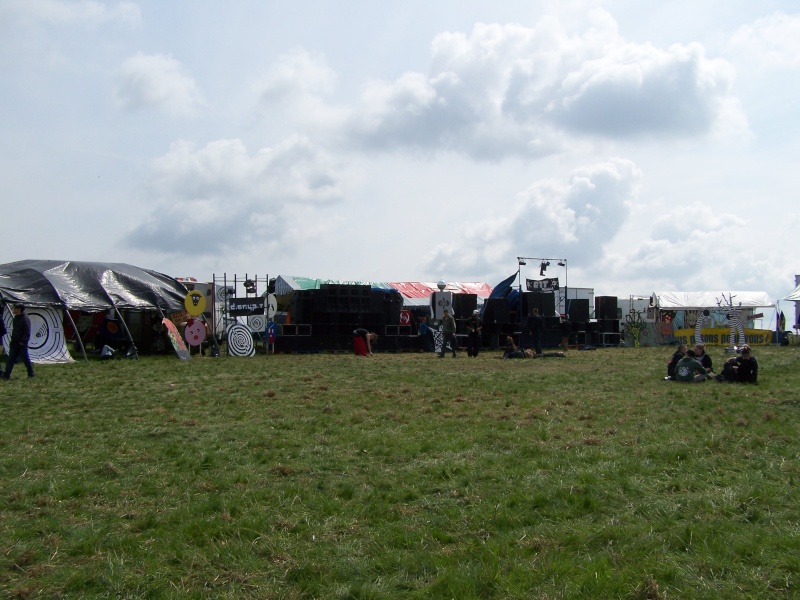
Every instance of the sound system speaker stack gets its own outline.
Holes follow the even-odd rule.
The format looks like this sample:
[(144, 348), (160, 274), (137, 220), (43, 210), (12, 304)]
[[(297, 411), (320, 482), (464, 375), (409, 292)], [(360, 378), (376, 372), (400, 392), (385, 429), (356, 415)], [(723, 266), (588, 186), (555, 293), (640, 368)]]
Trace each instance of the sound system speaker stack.
[(522, 312), (523, 316), (532, 316), (534, 308), (538, 309), (539, 315), (543, 315), (551, 316), (555, 314), (555, 294), (546, 292), (523, 292), (522, 297)]
[(568, 318), (571, 322), (584, 323), (588, 322), (590, 318), (590, 312), (589, 299), (573, 299), (568, 301)]
[(595, 299), (595, 319), (599, 320), (608, 319), (618, 319), (617, 297), (609, 296), (597, 296)]
[(505, 324), (509, 323), (510, 317), (510, 313), (508, 300), (505, 298), (487, 298), (484, 305), (483, 318), (482, 320), (484, 324)]
[(477, 307), (477, 294), (454, 293), (452, 297), (452, 306), (454, 319), (468, 319)]

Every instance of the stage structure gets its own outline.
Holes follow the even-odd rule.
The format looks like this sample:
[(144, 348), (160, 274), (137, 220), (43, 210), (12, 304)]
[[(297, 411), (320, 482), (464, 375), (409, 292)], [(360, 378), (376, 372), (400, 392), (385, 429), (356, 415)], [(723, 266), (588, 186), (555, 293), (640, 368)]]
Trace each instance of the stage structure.
[(218, 306), (220, 319), (215, 321), (212, 333), (226, 339), (227, 354), (231, 356), (250, 357), (255, 355), (257, 342), (262, 342), (266, 351), (268, 323), (275, 315), (275, 299), (269, 295), (269, 276), (250, 275), (246, 274), (242, 277), (235, 274), (230, 279), (226, 273), (220, 278), (213, 276), (214, 303)]
[[(538, 263), (539, 269), (539, 276), (543, 279), (535, 280), (526, 278), (525, 291), (539, 293), (553, 293), (555, 302), (555, 310), (560, 314), (567, 314), (569, 309), (567, 300), (568, 280), (568, 262), (566, 258), (517, 257), (518, 265), (517, 275), (519, 292), (522, 299), (521, 269), (530, 261), (534, 264)], [(560, 283), (558, 277), (546, 277), (546, 270), (555, 262), (557, 267), (564, 267), (564, 281), (563, 294), (560, 293)], [(520, 322), (524, 311), (520, 310), (519, 314)]]

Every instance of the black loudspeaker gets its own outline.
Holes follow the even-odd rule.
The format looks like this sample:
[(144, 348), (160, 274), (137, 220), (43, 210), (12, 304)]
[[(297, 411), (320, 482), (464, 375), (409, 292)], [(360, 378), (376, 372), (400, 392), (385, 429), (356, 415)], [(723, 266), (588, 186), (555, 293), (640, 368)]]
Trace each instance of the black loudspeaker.
[(620, 331), (619, 327), (620, 321), (617, 319), (603, 319), (598, 321), (599, 328), (600, 332), (605, 333), (619, 333)]
[(610, 319), (617, 319), (617, 297), (607, 296), (599, 296), (595, 298), (595, 317), (597, 320)]
[(398, 293), (384, 293), (384, 313), (387, 325), (399, 325), (400, 321), (400, 316), (402, 308), (402, 296)]
[(490, 323), (505, 324), (509, 323), (510, 315), (508, 300), (504, 298), (487, 298), (484, 305), (483, 320), (482, 318), (483, 323)]
[(555, 330), (545, 330), (542, 334), (541, 340), (542, 346), (550, 348), (560, 346), (562, 339), (562, 337), (559, 331)]
[(560, 330), (559, 326), (560, 322), (560, 318), (555, 316), (544, 316), (543, 319), (544, 326), (544, 330), (548, 331), (555, 330)]
[(477, 294), (453, 294), (452, 300), (453, 298), (452, 306), (454, 319), (465, 319), (469, 318), (477, 307)]
[(524, 292), (522, 297), (523, 299), (523, 304), (522, 308), (524, 316), (532, 316), (534, 308), (538, 309), (540, 315), (547, 316), (551, 316), (555, 314), (555, 294), (543, 292)]
[(369, 308), (368, 312), (374, 314), (383, 314), (384, 310), (384, 305), (383, 307), (385, 292), (378, 290), (371, 290), (369, 294)]
[(540, 314), (550, 316), (555, 315), (555, 293), (542, 293), (541, 303)]
[(542, 295), (534, 292), (533, 292), (522, 292), (522, 315), (525, 317), (532, 316), (534, 308), (538, 308), (541, 314), (541, 306), (538, 300), (537, 296)]
[(589, 299), (573, 299), (568, 301), (569, 307), (568, 315), (571, 322), (579, 322), (584, 323), (589, 321), (590, 315)]
[(294, 323), (311, 323), (314, 307), (314, 301), (313, 296), (305, 291), (299, 291), (293, 293), (290, 309), (291, 318)]

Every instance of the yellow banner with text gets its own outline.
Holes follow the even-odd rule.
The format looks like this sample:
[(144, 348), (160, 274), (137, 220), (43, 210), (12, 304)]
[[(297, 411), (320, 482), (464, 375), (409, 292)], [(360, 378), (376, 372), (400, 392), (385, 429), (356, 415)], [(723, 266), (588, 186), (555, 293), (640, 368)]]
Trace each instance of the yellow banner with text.
[[(730, 328), (702, 328), (701, 335), (704, 343), (710, 345), (719, 345), (728, 346), (730, 343)], [(750, 345), (768, 345), (772, 343), (773, 333), (771, 330), (756, 329), (749, 329), (745, 328), (744, 331), (747, 343)], [(676, 341), (690, 346), (695, 343), (695, 329), (681, 329), (674, 330), (673, 334)], [(739, 335), (737, 331), (734, 338), (734, 344), (740, 344)]]

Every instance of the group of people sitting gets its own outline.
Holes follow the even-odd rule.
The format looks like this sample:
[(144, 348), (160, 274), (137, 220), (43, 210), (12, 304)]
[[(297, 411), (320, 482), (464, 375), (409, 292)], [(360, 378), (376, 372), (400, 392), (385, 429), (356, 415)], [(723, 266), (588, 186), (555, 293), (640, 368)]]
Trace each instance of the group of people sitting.
[(739, 354), (725, 361), (721, 374), (714, 374), (712, 359), (705, 351), (705, 344), (700, 342), (694, 345), (694, 349), (688, 349), (687, 345), (681, 343), (667, 365), (667, 375), (664, 379), (680, 382), (699, 383), (712, 378), (721, 381), (745, 383), (757, 383), (758, 363), (749, 345), (743, 345), (739, 350)]

